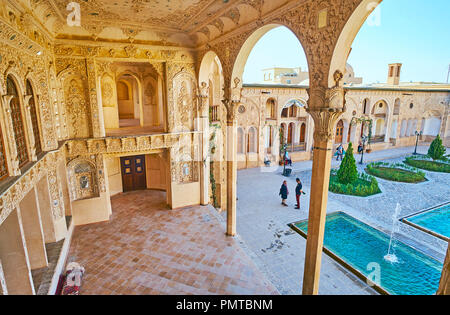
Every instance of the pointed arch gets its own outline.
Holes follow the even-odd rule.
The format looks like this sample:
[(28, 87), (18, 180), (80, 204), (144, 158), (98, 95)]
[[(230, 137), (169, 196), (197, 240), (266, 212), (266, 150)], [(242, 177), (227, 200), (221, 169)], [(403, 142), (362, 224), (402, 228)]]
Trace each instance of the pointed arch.
[(339, 70), (345, 75), (347, 60), (351, 50), (351, 46), (357, 34), (368, 17), (383, 0), (362, 0), (358, 6), (347, 21), (336, 43), (330, 65), (330, 70), (328, 76), (328, 86), (331, 87), (335, 85), (335, 82), (333, 76), (335, 71)]
[[(230, 88), (234, 88), (235, 83), (234, 80), (239, 80), (236, 87), (241, 87), (243, 82), (243, 75), (246, 63), (251, 52), (258, 41), (267, 33), (273, 29), (280, 27), (285, 27), (289, 29), (294, 35), (297, 39), (302, 47), (303, 51), (305, 51), (300, 39), (295, 33), (288, 25), (280, 24), (267, 24), (253, 31), (247, 38), (242, 45), (236, 57), (232, 66)], [(306, 58), (309, 69), (309, 62), (307, 54), (305, 53)]]
[(24, 117), (21, 95), (23, 95), (23, 92), (19, 90), (18, 80), (14, 76), (9, 74), (6, 79), (7, 95), (12, 96), (10, 101), (11, 117), (16, 145), (18, 162), (20, 167), (24, 166), (29, 160), (29, 155), (25, 130)]

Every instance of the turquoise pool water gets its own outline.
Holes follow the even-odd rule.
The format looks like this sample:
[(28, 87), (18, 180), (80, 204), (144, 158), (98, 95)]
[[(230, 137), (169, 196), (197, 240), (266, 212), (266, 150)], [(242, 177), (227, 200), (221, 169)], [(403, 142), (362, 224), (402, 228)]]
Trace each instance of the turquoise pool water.
[[(397, 263), (388, 262), (384, 258), (388, 250), (390, 237), (386, 234), (342, 212), (337, 212), (327, 215), (325, 227), (324, 246), (352, 267), (367, 277), (373, 279), (370, 275), (374, 272), (373, 263), (377, 263), (379, 267), (379, 286), (391, 294), (406, 295), (431, 295), (437, 291), (443, 264), (399, 241), (395, 241), (394, 252), (398, 259)], [(307, 234), (307, 220), (293, 224)]]
[(444, 236), (450, 238), (450, 204), (428, 211), (421, 213), (411, 217), (407, 218), (408, 221)]

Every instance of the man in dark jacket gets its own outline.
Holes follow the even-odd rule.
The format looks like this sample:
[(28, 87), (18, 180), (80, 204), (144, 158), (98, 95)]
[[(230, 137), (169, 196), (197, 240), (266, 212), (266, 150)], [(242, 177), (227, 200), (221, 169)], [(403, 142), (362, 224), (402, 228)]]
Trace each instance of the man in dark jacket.
[(289, 193), (288, 190), (287, 185), (287, 181), (283, 181), (283, 183), (280, 189), (279, 195), (281, 196), (282, 200), (281, 204), (285, 206), (288, 206), (285, 202), (287, 198)]
[(296, 194), (296, 198), (297, 204), (295, 208), (296, 209), (300, 209), (300, 197), (303, 192), (302, 191), (302, 186), (301, 182), (299, 178), (296, 178), (297, 185), (295, 190)]

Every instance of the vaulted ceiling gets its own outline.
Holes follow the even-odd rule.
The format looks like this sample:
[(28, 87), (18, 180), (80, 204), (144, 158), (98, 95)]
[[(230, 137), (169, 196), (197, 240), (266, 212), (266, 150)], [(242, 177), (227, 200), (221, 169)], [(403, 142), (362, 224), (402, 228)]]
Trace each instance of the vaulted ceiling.
[(144, 0), (77, 0), (81, 8), (81, 26), (68, 26), (67, 17), (71, 10), (66, 9), (70, 0), (18, 0), (31, 9), (32, 13), (55, 38), (66, 39), (105, 40), (109, 41), (146, 43), (175, 45), (198, 46), (259, 18), (266, 13), (271, 12), (287, 4), (301, 1), (285, 0)]

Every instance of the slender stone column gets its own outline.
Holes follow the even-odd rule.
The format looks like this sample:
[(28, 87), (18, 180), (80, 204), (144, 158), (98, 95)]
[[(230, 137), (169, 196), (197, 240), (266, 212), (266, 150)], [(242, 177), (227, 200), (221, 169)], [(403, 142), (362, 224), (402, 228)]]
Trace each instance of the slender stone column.
[(8, 294), (15, 295), (34, 295), (35, 292), (28, 259), (27, 250), (20, 219), (17, 210), (14, 210), (0, 226), (0, 258)]
[(440, 281), (440, 284), (438, 290), (436, 294), (439, 295), (450, 295), (450, 242), (449, 245), (447, 249), (447, 252), (444, 264)]
[(198, 102), (199, 106), (198, 111), (198, 130), (202, 131), (201, 140), (201, 160), (199, 161), (200, 165), (200, 191), (201, 189), (200, 197), (200, 201), (201, 205), (207, 205), (209, 202), (209, 182), (210, 162), (210, 158), (208, 153), (209, 149), (209, 126), (208, 103), (208, 88), (205, 82), (201, 82), (200, 93), (198, 97)]
[(314, 147), (312, 174), (310, 203), (309, 212), (306, 250), (303, 283), (303, 294), (309, 295), (318, 294), (321, 262), (327, 206), (328, 192), (331, 164), (334, 135), (334, 128), (340, 116), (345, 110), (345, 91), (340, 87), (336, 87), (328, 90), (309, 91), (310, 97), (307, 112), (311, 115), (315, 123), (314, 138)]
[(89, 99), (92, 125), (92, 132), (94, 138), (99, 137), (105, 137), (105, 131), (103, 119), (103, 109), (99, 105), (99, 98), (102, 96), (99, 94), (100, 88), (100, 82), (98, 81), (97, 68), (96, 62), (94, 58), (86, 58), (86, 68), (88, 80)]
[(6, 283), (4, 275), (3, 270), (1, 259), (0, 260), (0, 295), (8, 295), (8, 292), (6, 287)]
[(31, 270), (42, 268), (48, 265), (47, 255), (45, 245), (43, 230), (41, 221), (39, 205), (35, 188), (33, 188), (21, 201), (17, 210), (22, 220), (23, 231), (26, 244)]
[(227, 234), (229, 236), (236, 236), (236, 197), (237, 175), (237, 130), (236, 109), (238, 105), (239, 101), (232, 101), (228, 99), (224, 99), (223, 102), (227, 110)]
[(3, 98), (3, 115), (6, 127), (6, 134), (9, 134), (10, 141), (4, 144), (8, 146), (7, 147), (9, 154), (7, 152), (9, 175), (12, 176), (19, 176), (21, 173), (19, 166), (18, 154), (17, 152), (15, 136), (14, 131), (11, 114), (11, 110), (10, 103), (13, 98), (13, 95), (4, 95)]
[(35, 141), (31, 115), (31, 110), (29, 102), (30, 100), (33, 96), (31, 95), (25, 95), (24, 98), (25, 116), (25, 120), (26, 122), (25, 127), (27, 131), (26, 133), (27, 135), (29, 146), (29, 150), (30, 160), (33, 161), (37, 161)]

